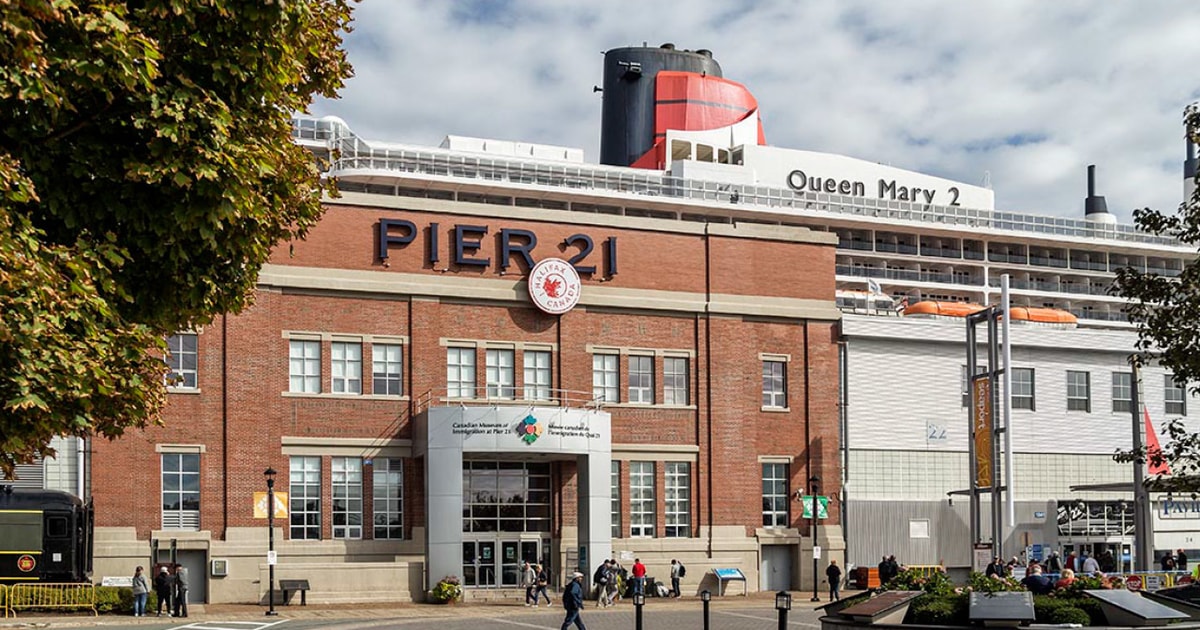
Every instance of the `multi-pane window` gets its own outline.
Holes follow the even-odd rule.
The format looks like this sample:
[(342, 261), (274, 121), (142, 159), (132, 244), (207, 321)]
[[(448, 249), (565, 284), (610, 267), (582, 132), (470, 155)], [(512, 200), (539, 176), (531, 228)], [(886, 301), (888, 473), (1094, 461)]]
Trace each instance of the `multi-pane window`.
[(1132, 408), (1132, 372), (1112, 372), (1112, 410), (1114, 413), (1119, 412), (1130, 412)]
[(629, 463), (630, 473), (630, 516), (631, 525), (630, 536), (635, 537), (653, 537), (655, 532), (655, 467), (653, 462), (639, 462), (635, 461)]
[(488, 349), (486, 353), (486, 389), (488, 398), (510, 399), (514, 398), (515, 382), (514, 351), (505, 349)]
[(621, 495), (620, 472), (620, 462), (617, 460), (611, 460), (610, 486), (611, 538), (621, 538)]
[(1186, 389), (1183, 383), (1177, 381), (1171, 373), (1164, 375), (1164, 392), (1165, 412), (1169, 415), (1175, 415), (1186, 416)]
[(193, 333), (181, 333), (168, 337), (167, 342), (168, 355), (166, 359), (170, 372), (167, 383), (170, 387), (188, 388), (193, 389), (197, 387), (197, 368), (198, 364), (197, 335)]
[(447, 351), (447, 397), (452, 398), (475, 398), (475, 373), (476, 357), (474, 348), (465, 348), (449, 347)]
[(607, 354), (595, 354), (593, 358), (593, 397), (598, 401), (615, 403), (619, 401), (618, 391), (619, 387), (618, 356)]
[(362, 481), (362, 459), (355, 457), (333, 457), (331, 461), (332, 522), (332, 538), (337, 539), (362, 539), (362, 520), (363, 504)]
[(403, 460), (398, 458), (373, 459), (373, 513), (374, 519), (373, 538), (378, 539), (403, 539)]
[(402, 368), (403, 352), (401, 344), (374, 344), (372, 351), (372, 373), (373, 393), (377, 395), (402, 395), (403, 391), (402, 384)]
[(689, 362), (688, 358), (672, 357), (665, 357), (664, 362), (664, 404), (671, 405), (689, 405), (688, 395), (689, 387), (688, 368)]
[(654, 356), (629, 356), (628, 364), (629, 368), (628, 395), (628, 403), (654, 404)]
[(1090, 373), (1085, 371), (1067, 371), (1066, 376), (1067, 400), (1067, 409), (1073, 411), (1081, 411), (1090, 412)]
[(199, 469), (200, 453), (163, 453), (161, 458), (162, 468), (162, 529), (181, 530), (200, 530), (200, 474)]
[(763, 463), (762, 468), (762, 523), (764, 527), (786, 527), (788, 523), (789, 494), (788, 489), (788, 465), (784, 463)]
[(667, 462), (665, 470), (665, 536), (670, 537), (690, 537), (690, 464), (686, 462)]
[(1033, 368), (1013, 368), (1011, 380), (1012, 384), (1012, 407), (1015, 409), (1035, 410), (1035, 379)]
[(312, 456), (292, 456), (290, 460), (289, 481), (290, 538), (319, 540), (321, 536), (321, 484), (320, 457)]
[(332, 342), (331, 347), (331, 366), (332, 386), (331, 391), (335, 393), (361, 394), (362, 390), (361, 382), (362, 376), (362, 347), (360, 343), (340, 342)]
[(551, 503), (551, 483), (549, 463), (508, 461), (463, 461), (463, 532), (550, 533)]
[(786, 365), (784, 361), (766, 360), (763, 364), (762, 407), (787, 409), (787, 395), (785, 382), (786, 370)]
[(523, 355), (524, 367), (524, 374), (523, 381), (524, 385), (523, 396), (525, 400), (547, 400), (551, 398), (550, 392), (551, 378), (551, 351), (525, 351)]
[(290, 340), (289, 345), (289, 392), (320, 393), (320, 341)]

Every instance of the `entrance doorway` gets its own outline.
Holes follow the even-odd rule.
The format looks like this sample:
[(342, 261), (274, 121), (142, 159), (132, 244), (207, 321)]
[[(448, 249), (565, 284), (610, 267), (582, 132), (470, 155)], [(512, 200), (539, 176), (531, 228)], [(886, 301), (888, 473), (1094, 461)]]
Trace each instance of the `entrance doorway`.
[(464, 586), (483, 588), (515, 588), (520, 586), (522, 563), (541, 564), (548, 568), (551, 548), (550, 469), (549, 463), (539, 462), (467, 460), (463, 462), (464, 487), (463, 498), (463, 516), (462, 573)]
[(792, 553), (793, 547), (788, 545), (763, 545), (761, 549), (760, 584), (760, 590), (769, 591), (780, 591), (791, 590), (792, 580)]
[(464, 586), (491, 588), (515, 588), (520, 586), (523, 563), (538, 564), (548, 567), (550, 556), (550, 538), (529, 539), (525, 537), (519, 538), (498, 537), (493, 539), (463, 541), (463, 550), (462, 573)]

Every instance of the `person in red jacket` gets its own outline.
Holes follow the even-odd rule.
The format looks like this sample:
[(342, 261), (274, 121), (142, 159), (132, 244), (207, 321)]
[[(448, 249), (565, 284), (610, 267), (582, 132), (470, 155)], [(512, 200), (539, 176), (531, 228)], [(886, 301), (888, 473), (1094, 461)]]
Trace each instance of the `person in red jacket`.
[(632, 568), (633, 584), (634, 593), (639, 593), (644, 594), (644, 588), (646, 572), (646, 567), (641, 563), (639, 558), (635, 558), (634, 564)]

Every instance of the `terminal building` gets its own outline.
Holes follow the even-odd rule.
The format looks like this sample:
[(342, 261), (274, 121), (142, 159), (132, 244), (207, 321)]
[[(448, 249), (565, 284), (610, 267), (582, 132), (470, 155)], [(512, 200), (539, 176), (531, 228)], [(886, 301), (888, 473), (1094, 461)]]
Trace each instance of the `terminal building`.
[[(967, 486), (966, 408), (961, 405), (965, 329), (960, 318), (904, 316), (905, 304), (996, 301), (1001, 274), (1012, 276), (1014, 305), (1069, 311), (1077, 323), (1016, 327), (1014, 366), (1029, 370), (1032, 406), (1015, 413), (1018, 500), (1028, 513), (1011, 536), (1061, 547), (1081, 498), (1084, 516), (1131, 496), (1118, 489), (1080, 493), (1071, 487), (1128, 480), (1110, 455), (1129, 440), (1128, 414), (1119, 412), (1120, 373), (1136, 336), (1107, 287), (1121, 265), (1177, 276), (1195, 255), (1183, 245), (1120, 225), (1093, 198), (1083, 219), (996, 211), (990, 189), (843, 156), (767, 146), (750, 91), (724, 78), (711, 53), (665, 47), (609, 50), (605, 58), (601, 164), (586, 164), (579, 149), (450, 136), (437, 148), (361, 139), (340, 119), (296, 118), (293, 136), (326, 164), (341, 192), (305, 241), (282, 245), (261, 273), (253, 307), (170, 338), (177, 384), (171, 388), (164, 425), (92, 443), (85, 476), (96, 505), (96, 573), (119, 576), (171, 545), (193, 576), (193, 601), (266, 601), (268, 521), (254, 516), (270, 468), (287, 503), (276, 523), (277, 578), (309, 579), (313, 601), (417, 600), (444, 575), (458, 575), (472, 598), (502, 596), (515, 587), (523, 560), (549, 565), (556, 584), (573, 569), (589, 574), (605, 558), (640, 559), (664, 582), (673, 558), (689, 566), (684, 593), (718, 588), (710, 569), (738, 568), (751, 590), (812, 589), (812, 556), (872, 566), (886, 552), (909, 564), (970, 563), (963, 502), (949, 493)], [(1160, 371), (1146, 370), (1145, 395), (1155, 425), (1186, 415), (1189, 398)], [(829, 497), (814, 539), (804, 497)], [(1088, 411), (1076, 409), (1082, 397), (1078, 372), (1086, 372)], [(1085, 527), (1075, 545), (1103, 542)]]

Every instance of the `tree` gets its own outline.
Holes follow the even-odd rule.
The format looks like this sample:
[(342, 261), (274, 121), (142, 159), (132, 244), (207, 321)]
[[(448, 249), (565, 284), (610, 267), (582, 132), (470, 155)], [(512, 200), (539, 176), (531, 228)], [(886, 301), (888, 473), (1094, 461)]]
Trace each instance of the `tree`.
[(315, 94), (333, 98), (351, 71), (340, 44), (349, 27), (352, 0), (16, 0), (0, 3), (0, 317), (0, 471), (11, 476), (14, 464), (48, 452), (48, 441), (55, 435), (118, 437), (125, 429), (158, 423), (165, 396), (164, 337), (247, 307), (260, 269), (277, 243), (303, 237), (321, 216), (321, 193), (329, 190), (310, 154), (291, 141), (290, 115), (307, 108)]
[[(1114, 293), (1130, 300), (1126, 310), (1138, 330), (1137, 353), (1133, 360), (1146, 364), (1154, 362), (1162, 366), (1191, 392), (1200, 392), (1200, 260), (1194, 259), (1188, 262), (1178, 277), (1168, 277), (1127, 267), (1117, 271)], [(1148, 457), (1157, 462), (1167, 461), (1172, 469), (1172, 478), (1154, 480), (1158, 488), (1194, 491), (1200, 488), (1200, 437), (1178, 418), (1167, 425), (1165, 433), (1169, 438), (1160, 455), (1141, 453), (1125, 453), (1118, 455), (1118, 462)], [(1142, 231), (1161, 236), (1169, 236), (1188, 246), (1200, 246), (1200, 186), (1181, 206), (1176, 214), (1168, 214), (1147, 208), (1134, 211), (1135, 224)], [(1184, 124), (1190, 142), (1200, 143), (1200, 108), (1194, 103), (1184, 111)]]

